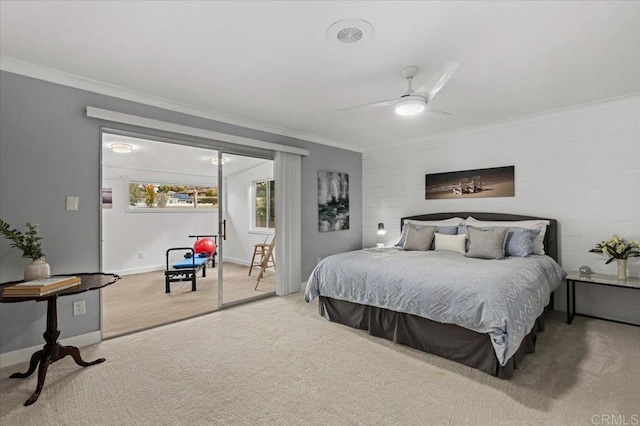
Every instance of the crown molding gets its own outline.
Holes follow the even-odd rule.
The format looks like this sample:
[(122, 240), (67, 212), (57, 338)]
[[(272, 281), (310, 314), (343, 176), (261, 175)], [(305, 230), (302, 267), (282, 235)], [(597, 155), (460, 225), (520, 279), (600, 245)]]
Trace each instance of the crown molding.
[(5, 56), (0, 56), (0, 70), (61, 85), (104, 95), (142, 104), (241, 127), (315, 143), (356, 152), (362, 153), (364, 149), (351, 146), (315, 135), (233, 115), (221, 113), (216, 111), (161, 97), (150, 95), (137, 91), (68, 73), (18, 60)]
[(380, 148), (390, 143), (405, 144), (417, 142), (425, 142), (495, 129), (517, 126), (533, 122), (545, 120), (582, 113), (636, 103), (640, 104), (640, 92), (579, 104), (567, 106), (551, 110), (543, 111), (510, 118), (493, 121), (488, 123), (478, 124), (441, 132), (431, 135), (398, 140), (377, 144), (368, 148), (367, 150)]

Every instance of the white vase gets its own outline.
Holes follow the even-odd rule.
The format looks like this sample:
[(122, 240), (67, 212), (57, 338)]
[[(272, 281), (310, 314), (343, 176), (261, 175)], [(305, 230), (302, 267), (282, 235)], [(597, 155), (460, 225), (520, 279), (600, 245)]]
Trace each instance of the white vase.
[(617, 259), (618, 272), (617, 275), (618, 279), (622, 280), (626, 280), (627, 278), (627, 259)]
[(50, 277), (50, 267), (48, 263), (46, 263), (44, 257), (39, 259), (35, 259), (29, 264), (25, 266), (24, 271), (24, 281), (31, 281), (39, 279), (46, 278)]

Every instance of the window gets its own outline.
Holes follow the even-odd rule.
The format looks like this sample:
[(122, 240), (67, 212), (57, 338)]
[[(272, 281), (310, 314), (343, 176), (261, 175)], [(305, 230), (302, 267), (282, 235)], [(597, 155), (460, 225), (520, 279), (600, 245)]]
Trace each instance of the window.
[(202, 186), (182, 184), (174, 184), (147, 182), (136, 182), (130, 181), (128, 184), (128, 197), (129, 201), (128, 206), (129, 211), (141, 211), (160, 210), (164, 212), (171, 211), (180, 211), (178, 212), (201, 210), (205, 209), (214, 210), (218, 209), (218, 189), (214, 186)]
[(252, 229), (275, 229), (275, 184), (274, 180), (253, 181), (252, 194), (252, 208), (253, 210)]

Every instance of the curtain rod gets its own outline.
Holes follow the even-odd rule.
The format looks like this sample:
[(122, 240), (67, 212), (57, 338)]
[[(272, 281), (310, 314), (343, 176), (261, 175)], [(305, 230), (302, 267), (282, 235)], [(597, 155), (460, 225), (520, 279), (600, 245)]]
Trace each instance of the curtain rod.
[(138, 116), (87, 106), (85, 110), (87, 117), (136, 126), (191, 136), (231, 143), (239, 145), (259, 148), (290, 153), (305, 156), (309, 156), (309, 151), (305, 149), (249, 138), (193, 127)]

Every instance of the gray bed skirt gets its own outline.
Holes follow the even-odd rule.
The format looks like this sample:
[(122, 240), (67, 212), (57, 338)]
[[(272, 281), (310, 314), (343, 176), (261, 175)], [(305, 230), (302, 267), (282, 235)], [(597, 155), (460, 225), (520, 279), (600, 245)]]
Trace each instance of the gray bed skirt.
[(489, 335), (476, 332), (456, 325), (437, 322), (413, 315), (321, 296), (319, 296), (319, 310), (321, 315), (328, 320), (358, 329), (367, 330), (370, 335), (383, 338), (475, 368), (502, 379), (510, 379), (525, 355), (535, 351), (536, 333), (544, 330), (544, 312), (537, 320), (532, 330), (524, 339), (520, 347), (504, 367), (497, 360)]

